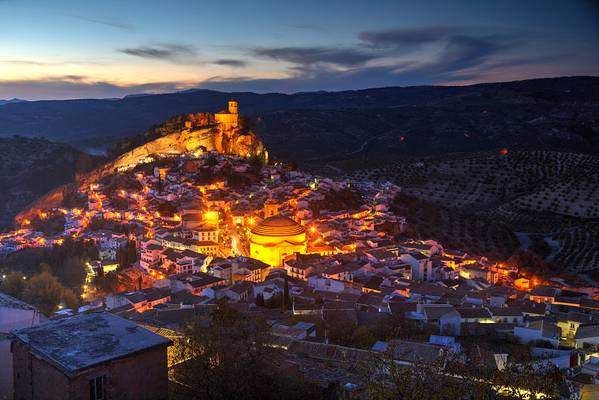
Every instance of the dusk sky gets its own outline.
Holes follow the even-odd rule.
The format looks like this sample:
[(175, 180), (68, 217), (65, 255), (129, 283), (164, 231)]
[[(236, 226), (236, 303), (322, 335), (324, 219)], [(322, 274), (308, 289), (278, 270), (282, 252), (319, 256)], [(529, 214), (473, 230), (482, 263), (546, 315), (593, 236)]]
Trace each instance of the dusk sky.
[(37, 0), (0, 0), (0, 98), (49, 99), (120, 97), (131, 93), (168, 92), (193, 88), (206, 88), (228, 91), (285, 92), (356, 89), (371, 87), (440, 84), (463, 84), (568, 75), (599, 75), (599, 2), (578, 0), (426, 1), (375, 0), (365, 1), (281, 1), (200, 1), (186, 0), (152, 1), (103, 0), (99, 1)]

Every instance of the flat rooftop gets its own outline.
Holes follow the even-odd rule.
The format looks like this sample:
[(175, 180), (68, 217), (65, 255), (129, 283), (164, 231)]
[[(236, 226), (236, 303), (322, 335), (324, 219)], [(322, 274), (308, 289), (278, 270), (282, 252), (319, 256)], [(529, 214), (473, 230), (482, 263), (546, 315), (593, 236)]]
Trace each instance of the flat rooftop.
[(81, 371), (106, 362), (110, 360), (126, 357), (138, 352), (161, 346), (167, 346), (173, 343), (170, 340), (147, 330), (130, 321), (106, 312), (83, 314), (53, 321), (33, 327), (14, 331), (16, 338), (22, 342), (29, 345), (33, 353), (40, 356), (53, 365), (69, 374), (74, 375)]

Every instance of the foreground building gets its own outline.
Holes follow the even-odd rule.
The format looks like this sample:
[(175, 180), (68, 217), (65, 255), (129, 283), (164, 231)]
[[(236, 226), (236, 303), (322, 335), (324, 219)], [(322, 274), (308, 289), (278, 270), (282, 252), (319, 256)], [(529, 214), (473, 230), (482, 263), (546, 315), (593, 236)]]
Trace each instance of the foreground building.
[(12, 344), (14, 367), (14, 398), (20, 400), (47, 399), (98, 400), (121, 399), (157, 400), (168, 399), (167, 348), (172, 341), (138, 326), (134, 323), (108, 313), (102, 312), (75, 316), (16, 331)]
[(26, 328), (40, 324), (40, 313), (36, 308), (26, 303), (4, 293), (0, 292), (0, 400), (9, 400), (13, 398), (13, 365), (11, 353), (11, 349), (10, 331), (17, 329)]

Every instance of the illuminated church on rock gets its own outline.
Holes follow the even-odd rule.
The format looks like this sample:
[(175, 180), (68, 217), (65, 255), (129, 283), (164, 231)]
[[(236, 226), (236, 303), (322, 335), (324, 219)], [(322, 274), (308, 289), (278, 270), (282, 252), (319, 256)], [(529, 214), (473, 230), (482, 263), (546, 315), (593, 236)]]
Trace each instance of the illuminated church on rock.
[(282, 266), (285, 258), (296, 253), (305, 254), (307, 250), (307, 241), (305, 228), (290, 218), (280, 215), (278, 211), (278, 204), (273, 199), (269, 199), (264, 206), (264, 213), (265, 219), (258, 224), (251, 230), (249, 239), (250, 243), (250, 257), (260, 260), (274, 267)]
[(238, 109), (238, 105), (237, 101), (231, 100), (228, 103), (228, 110), (223, 110), (215, 114), (215, 119), (217, 123), (219, 123), (224, 131), (230, 131), (230, 130), (238, 127), (239, 118)]

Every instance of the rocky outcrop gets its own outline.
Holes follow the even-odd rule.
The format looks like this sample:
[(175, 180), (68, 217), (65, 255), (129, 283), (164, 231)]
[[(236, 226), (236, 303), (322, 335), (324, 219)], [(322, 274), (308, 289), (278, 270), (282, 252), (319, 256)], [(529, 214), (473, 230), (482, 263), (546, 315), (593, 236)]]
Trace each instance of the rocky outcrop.
[(252, 133), (243, 133), (238, 129), (224, 131), (217, 126), (212, 125), (198, 128), (186, 129), (156, 139), (134, 149), (122, 155), (112, 162), (105, 165), (89, 174), (79, 177), (78, 181), (81, 185), (93, 183), (106, 176), (128, 169), (145, 162), (150, 162), (154, 159), (166, 156), (174, 156), (188, 154), (198, 154), (215, 151), (220, 153), (236, 155), (246, 157), (265, 153), (265, 149), (261, 141)]
[(75, 189), (73, 184), (67, 184), (59, 187), (46, 194), (27, 206), (27, 207), (15, 216), (16, 223), (20, 226), (24, 220), (28, 219), (29, 220), (33, 219), (40, 209), (41, 210), (48, 209), (57, 207), (61, 205), (67, 193)]

